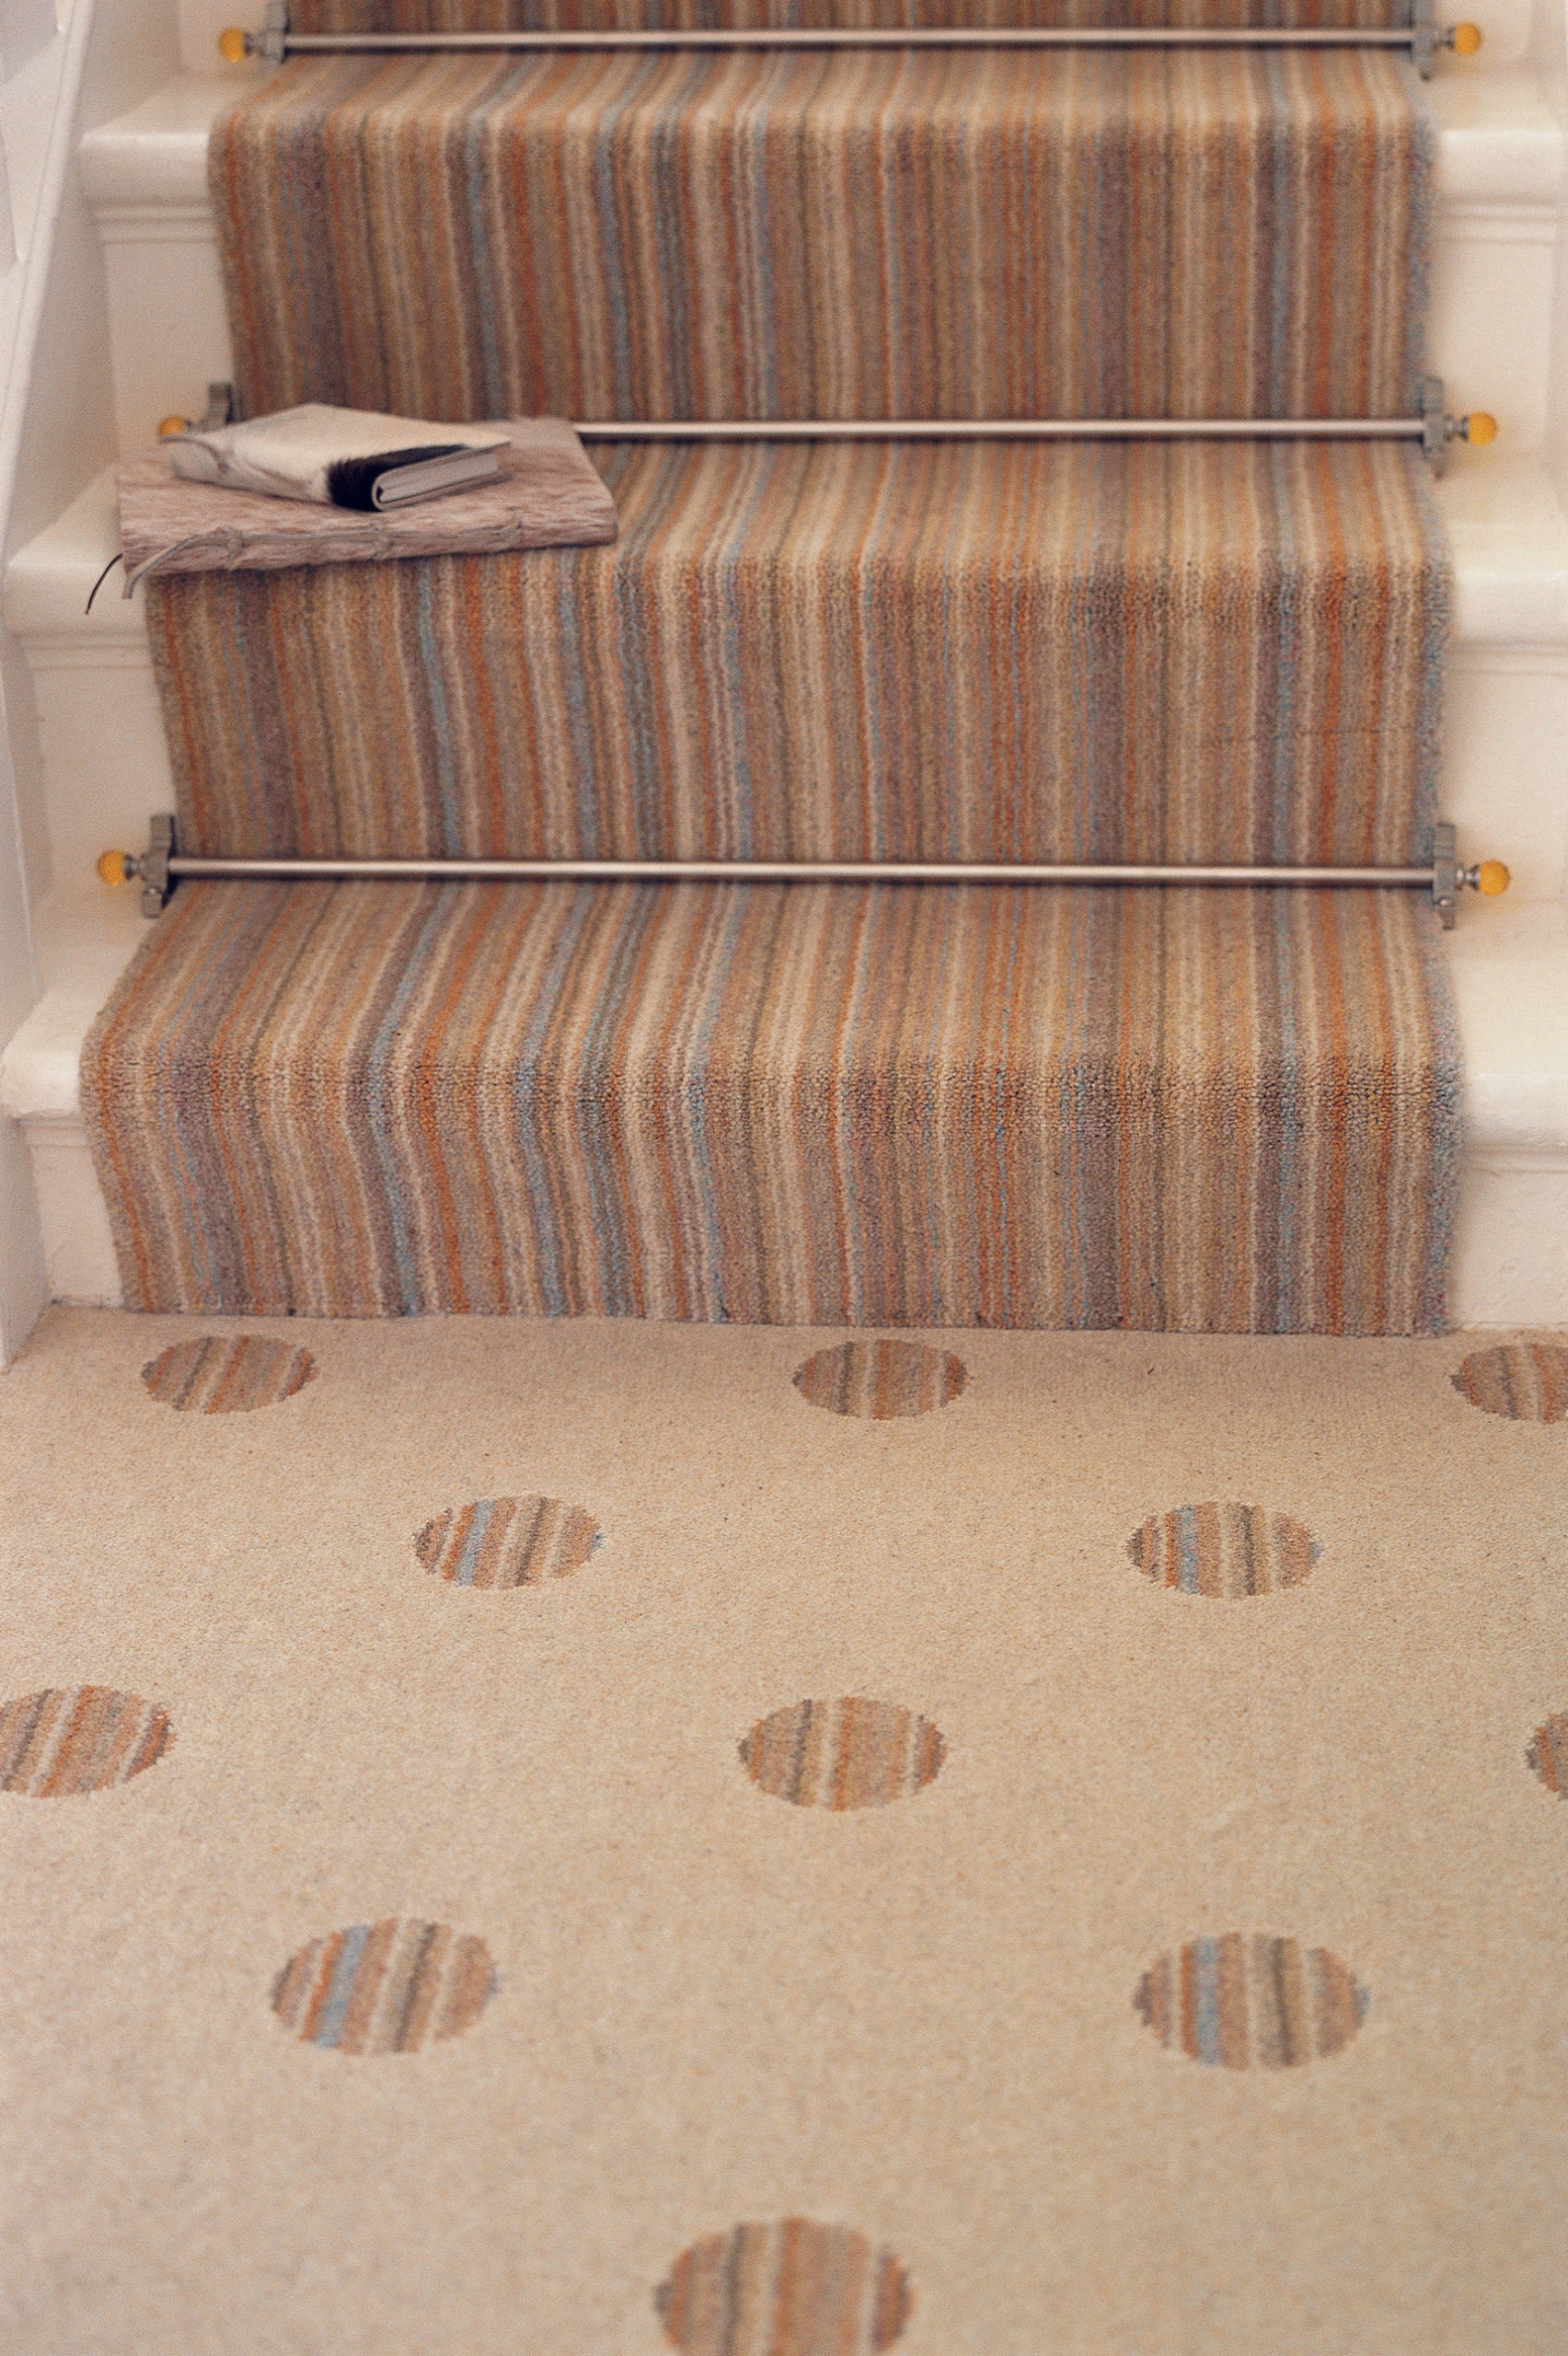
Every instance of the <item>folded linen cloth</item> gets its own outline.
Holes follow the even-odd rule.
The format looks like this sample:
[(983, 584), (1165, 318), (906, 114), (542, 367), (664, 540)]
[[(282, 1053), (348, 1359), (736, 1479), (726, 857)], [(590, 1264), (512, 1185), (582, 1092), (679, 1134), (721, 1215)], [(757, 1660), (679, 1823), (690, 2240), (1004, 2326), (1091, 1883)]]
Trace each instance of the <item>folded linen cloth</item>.
[[(397, 477), (412, 465), (428, 468), (426, 497), (461, 487), (462, 479), (441, 480), (438, 462), (469, 452), (494, 452), (509, 438), (496, 425), (448, 425), (312, 403), (208, 431), (189, 430), (162, 443), (176, 476), (252, 492), (363, 510), (405, 503)], [(493, 465), (479, 467), (478, 474), (494, 473)]]
[(570, 422), (547, 417), (492, 422), (481, 430), (499, 440), (499, 477), (442, 498), (377, 513), (266, 495), (170, 476), (167, 443), (124, 458), (119, 468), (120, 534), (127, 592), (148, 572), (275, 569), (448, 554), (478, 554), (614, 542), (619, 528), (615, 501)]

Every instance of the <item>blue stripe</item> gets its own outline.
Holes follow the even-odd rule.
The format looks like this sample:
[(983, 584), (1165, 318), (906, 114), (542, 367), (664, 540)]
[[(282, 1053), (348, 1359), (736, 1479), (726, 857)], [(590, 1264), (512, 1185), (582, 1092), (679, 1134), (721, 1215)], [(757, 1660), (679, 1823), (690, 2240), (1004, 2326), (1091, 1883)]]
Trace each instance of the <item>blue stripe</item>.
[(362, 1923), (347, 1930), (334, 1969), (327, 2001), (311, 2042), (322, 2049), (336, 2047), (352, 1997), (359, 1967), (372, 1927)]

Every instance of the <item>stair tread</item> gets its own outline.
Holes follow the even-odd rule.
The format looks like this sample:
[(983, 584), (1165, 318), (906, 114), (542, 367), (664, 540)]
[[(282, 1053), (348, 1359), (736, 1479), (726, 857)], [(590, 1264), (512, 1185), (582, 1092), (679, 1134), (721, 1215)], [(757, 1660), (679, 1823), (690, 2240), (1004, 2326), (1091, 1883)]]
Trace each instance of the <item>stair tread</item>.
[[(1545, 464), (1538, 459), (1461, 452), (1435, 492), (1449, 530), (1454, 575), (1451, 629), (1457, 643), (1568, 645), (1568, 520)], [(122, 598), (115, 573), (105, 583), (89, 615), (83, 610), (94, 582), (119, 549), (114, 468), (96, 475), (58, 517), (13, 555), (6, 572), (4, 605), (6, 626), (22, 641), (57, 636), (110, 647), (146, 643), (144, 600)]]
[[(1568, 1155), (1568, 915), (1555, 904), (1504, 905), (1500, 908), (1466, 907), (1447, 944), (1464, 1058), (1463, 1105), (1468, 1149)], [(0, 1057), (0, 1108), (17, 1119), (79, 1117), (79, 1057), (86, 1034), (146, 931), (131, 895), (98, 891), (58, 893), (40, 910), (37, 926), (43, 995)]]
[(1189, 1330), (1416, 1332), (1438, 1323), (1458, 1143), (1458, 1065), (1430, 913), (1389, 894), (1090, 888), (210, 882), (184, 884), (84, 1051), (83, 1104), (133, 1307), (264, 1314), (551, 1313), (805, 1323), (1175, 1327)]

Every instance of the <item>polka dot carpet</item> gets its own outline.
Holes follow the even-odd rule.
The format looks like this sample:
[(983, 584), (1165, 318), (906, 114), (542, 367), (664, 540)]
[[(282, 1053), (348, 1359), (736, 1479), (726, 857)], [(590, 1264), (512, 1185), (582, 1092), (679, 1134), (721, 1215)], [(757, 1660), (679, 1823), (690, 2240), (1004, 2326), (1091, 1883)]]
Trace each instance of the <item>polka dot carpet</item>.
[(1451, 1377), (1457, 1391), (1472, 1404), (1486, 1413), (1517, 1421), (1555, 1422), (1568, 1418), (1568, 1345), (1536, 1341), (1488, 1347), (1468, 1355)]
[(483, 1588), (517, 1588), (568, 1575), (584, 1565), (602, 1541), (602, 1534), (592, 1516), (583, 1509), (552, 1498), (535, 1496), (485, 1499), (444, 1512), (423, 1526), (415, 1542), (415, 1553), (425, 1570), (456, 1584)]
[[(8, 1500), (0, 1598), (0, 1949), (13, 2266), (0, 2254), (0, 2345), (23, 2356), (1543, 2356), (1562, 2344), (1568, 2085), (1568, 1440), (1551, 1341), (1375, 1345), (1000, 1334), (920, 1340), (470, 1322), (159, 1334), (150, 1356), (136, 1320), (55, 1311), (0, 1392)], [(167, 1407), (190, 1419), (160, 1456), (147, 1439)], [(455, 1587), (511, 1590), (504, 1606), (463, 1607)]]
[(1231, 2069), (1290, 2067), (1335, 2052), (1359, 2029), (1370, 2000), (1344, 1965), (1324, 1948), (1304, 1949), (1294, 1937), (1233, 1934), (1188, 1941), (1174, 1954), (1161, 1955), (1141, 1978), (1135, 2000), (1136, 2010), (1163, 2046), (1178, 2048), (1193, 2060)]
[(927, 1718), (898, 1706), (852, 1696), (836, 1701), (805, 1701), (766, 1716), (740, 1741), (740, 1757), (748, 1773), (762, 1791), (801, 1806), (817, 1806), (837, 1810), (884, 1805), (921, 1790), (936, 1777), (946, 1751), (940, 1730)]
[(211, 1415), (248, 1412), (290, 1400), (312, 1379), (316, 1366), (309, 1351), (270, 1340), (210, 1334), (167, 1348), (143, 1369), (142, 1379), (151, 1397), (178, 1411)]
[(850, 1341), (813, 1354), (797, 1369), (793, 1381), (802, 1396), (813, 1404), (841, 1415), (883, 1420), (927, 1414), (958, 1397), (964, 1388), (967, 1370), (955, 1354), (901, 1340)]
[(1526, 1753), (1527, 1762), (1547, 1789), (1561, 1797), (1568, 1797), (1568, 1713), (1557, 1713), (1548, 1717), (1537, 1727), (1528, 1743)]
[(1186, 1593), (1231, 1599), (1261, 1595), (1304, 1582), (1319, 1557), (1320, 1544), (1297, 1519), (1253, 1506), (1231, 1503), (1186, 1505), (1145, 1521), (1128, 1542), (1128, 1557), (1151, 1581)]
[(272, 2008), (286, 2029), (302, 2041), (348, 2055), (412, 2052), (431, 2041), (457, 2036), (471, 2026), (496, 1992), (495, 1967), (481, 1937), (455, 1934), (448, 1924), (394, 1918), (350, 1927), (313, 1940), (288, 1959), (272, 1987)]
[(889, 2348), (901, 2337), (911, 2312), (912, 2295), (907, 2272), (889, 2249), (876, 2249), (858, 2232), (791, 2216), (776, 2224), (743, 2223), (684, 2250), (654, 2297), (667, 2339), (686, 2356), (865, 2356)]
[(102, 1791), (144, 1772), (163, 1757), (174, 1738), (165, 1711), (137, 1695), (93, 1685), (63, 1690), (48, 1689), (0, 1705), (0, 1789), (36, 1797), (54, 1797)]

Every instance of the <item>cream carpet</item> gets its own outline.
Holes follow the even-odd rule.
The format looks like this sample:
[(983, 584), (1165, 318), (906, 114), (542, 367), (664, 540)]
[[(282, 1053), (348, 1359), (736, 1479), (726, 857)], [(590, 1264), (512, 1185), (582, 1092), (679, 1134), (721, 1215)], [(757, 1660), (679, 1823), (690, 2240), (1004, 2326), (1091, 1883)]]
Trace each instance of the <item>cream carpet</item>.
[(1568, 1351), (1546, 1339), (1348, 1342), (968, 1333), (893, 1342), (776, 1329), (462, 1320), (245, 1327), (56, 1311), (1, 1388), (0, 1976), (0, 2348), (18, 2356), (1542, 2356), (1568, 2336)]

